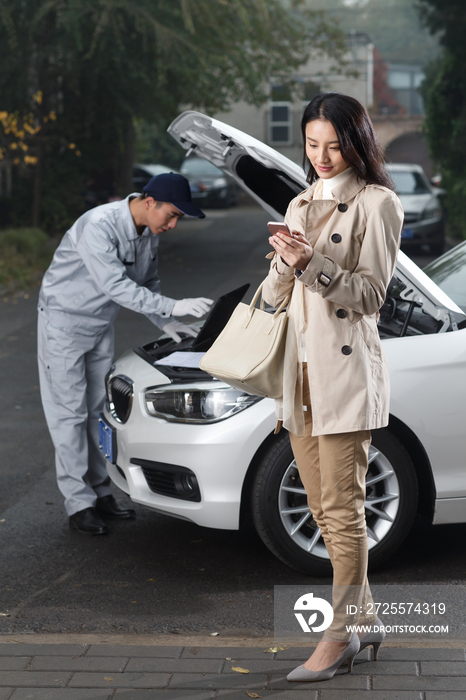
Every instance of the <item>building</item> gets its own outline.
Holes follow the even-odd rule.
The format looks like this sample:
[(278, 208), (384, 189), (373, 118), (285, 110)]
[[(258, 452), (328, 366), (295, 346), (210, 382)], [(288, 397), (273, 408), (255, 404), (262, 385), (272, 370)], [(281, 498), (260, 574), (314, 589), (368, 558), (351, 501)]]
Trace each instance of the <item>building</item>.
[(358, 99), (370, 112), (380, 141), (392, 160), (403, 162), (415, 162), (421, 164), (430, 175), (432, 170), (422, 129), (424, 107), (418, 89), (424, 77), (422, 67), (386, 64), (366, 33), (352, 32), (347, 35), (347, 49), (342, 66), (337, 65), (332, 57), (313, 54), (293, 77), (298, 87), (293, 96), (286, 86), (276, 81), (271, 81), (269, 101), (258, 108), (241, 101), (236, 103), (228, 112), (216, 113), (216, 118), (244, 131), (273, 147), (298, 164), (302, 162), (302, 140), (300, 126), (303, 109), (314, 96), (324, 91), (342, 92)]
[(230, 111), (215, 114), (216, 118), (244, 131), (258, 139), (272, 146), (295, 162), (302, 162), (302, 142), (300, 125), (303, 109), (314, 96), (324, 91), (336, 91), (351, 95), (369, 109), (373, 103), (373, 81), (374, 47), (367, 35), (363, 33), (353, 32), (348, 35), (348, 50), (344, 57), (345, 67), (339, 67), (331, 57), (313, 54), (293, 77), (297, 85), (297, 94), (292, 95), (285, 85), (273, 80), (270, 86), (270, 98), (267, 103), (258, 108), (243, 102), (236, 103)]

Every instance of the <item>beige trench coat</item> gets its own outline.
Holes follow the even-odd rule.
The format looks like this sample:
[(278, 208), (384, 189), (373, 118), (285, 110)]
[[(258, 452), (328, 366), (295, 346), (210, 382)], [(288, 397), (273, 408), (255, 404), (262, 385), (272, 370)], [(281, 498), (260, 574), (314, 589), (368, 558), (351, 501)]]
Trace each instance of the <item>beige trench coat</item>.
[(400, 200), (391, 190), (362, 182), (354, 172), (332, 191), (333, 200), (312, 200), (317, 182), (291, 201), (285, 219), (290, 229), (302, 232), (314, 247), (313, 257), (301, 275), (285, 265), (275, 253), (271, 253), (271, 267), (263, 288), (263, 299), (275, 308), (293, 290), (287, 312), (289, 319), (286, 345), (283, 400), (277, 402), (277, 416), (288, 430), (298, 435), (304, 435), (304, 417), (302, 403), (302, 381), (303, 337), (307, 359), (314, 435), (320, 435), (374, 429), (387, 426), (389, 417), (389, 375), (377, 328), (378, 312), (384, 301), (387, 287), (394, 271), (404, 217)]

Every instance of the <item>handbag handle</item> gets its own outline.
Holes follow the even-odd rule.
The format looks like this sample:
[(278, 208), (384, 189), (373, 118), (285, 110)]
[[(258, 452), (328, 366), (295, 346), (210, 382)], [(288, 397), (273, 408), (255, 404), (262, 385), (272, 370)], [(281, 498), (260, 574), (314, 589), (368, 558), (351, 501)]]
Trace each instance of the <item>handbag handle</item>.
[[(247, 321), (244, 325), (244, 328), (248, 326), (254, 312), (256, 303), (258, 299), (261, 294), (262, 290), (265, 280), (259, 285), (253, 298), (250, 303), (248, 316)], [(281, 303), (277, 308), (275, 312), (272, 316), (272, 323), (268, 332), (269, 334), (272, 329), (276, 319), (283, 309), (287, 306), (291, 299), (292, 293), (291, 291)], [(264, 300), (261, 297), (260, 308), (263, 312), (265, 305)]]

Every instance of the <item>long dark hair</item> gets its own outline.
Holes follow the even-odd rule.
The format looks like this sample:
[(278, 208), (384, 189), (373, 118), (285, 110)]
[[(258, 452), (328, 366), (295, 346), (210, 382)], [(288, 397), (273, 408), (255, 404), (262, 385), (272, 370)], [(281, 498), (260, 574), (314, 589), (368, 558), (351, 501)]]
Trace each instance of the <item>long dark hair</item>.
[(341, 155), (345, 161), (354, 171), (360, 179), (369, 183), (381, 185), (394, 190), (394, 186), (384, 167), (384, 156), (382, 148), (375, 133), (369, 116), (363, 105), (357, 100), (349, 96), (338, 93), (329, 92), (316, 96), (307, 106), (302, 117), (301, 128), (304, 144), (303, 166), (307, 173), (307, 180), (310, 185), (318, 179), (318, 175), (309, 160), (306, 153), (306, 127), (309, 122), (316, 120), (327, 120), (332, 124), (338, 137)]

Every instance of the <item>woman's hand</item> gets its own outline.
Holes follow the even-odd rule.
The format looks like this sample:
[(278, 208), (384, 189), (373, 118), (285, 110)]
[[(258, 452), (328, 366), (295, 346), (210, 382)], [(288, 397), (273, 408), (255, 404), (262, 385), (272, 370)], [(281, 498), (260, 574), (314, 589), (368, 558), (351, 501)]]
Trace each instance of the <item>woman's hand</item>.
[(301, 271), (305, 270), (313, 255), (314, 249), (303, 235), (297, 231), (292, 231), (292, 237), (279, 232), (269, 238), (269, 243), (282, 258), (287, 265)]

